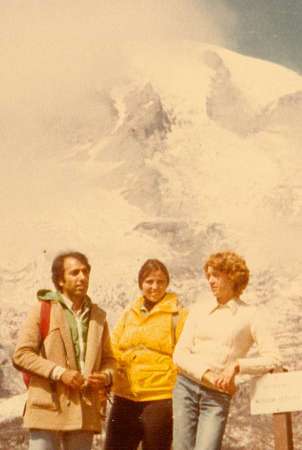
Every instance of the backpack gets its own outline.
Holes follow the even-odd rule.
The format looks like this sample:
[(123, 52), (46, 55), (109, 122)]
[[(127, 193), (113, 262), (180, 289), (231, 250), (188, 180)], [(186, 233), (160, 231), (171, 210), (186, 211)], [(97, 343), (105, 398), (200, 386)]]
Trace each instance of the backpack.
[[(42, 347), (43, 342), (47, 336), (49, 331), (50, 319), (51, 306), (51, 302), (49, 301), (41, 301), (40, 314), (40, 326), (41, 344)], [(23, 380), (27, 388), (28, 388), (32, 374), (33, 373), (23, 370), (22, 369), (22, 374)]]

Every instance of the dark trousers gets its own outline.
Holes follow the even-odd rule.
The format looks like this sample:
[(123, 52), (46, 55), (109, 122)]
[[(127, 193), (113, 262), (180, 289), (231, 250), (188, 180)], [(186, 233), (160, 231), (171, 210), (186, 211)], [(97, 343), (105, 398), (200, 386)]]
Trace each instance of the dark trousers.
[(172, 399), (140, 402), (136, 402), (116, 396), (115, 396), (108, 421), (105, 445), (104, 450), (136, 450), (140, 442), (142, 442), (142, 450), (170, 450), (172, 441)]

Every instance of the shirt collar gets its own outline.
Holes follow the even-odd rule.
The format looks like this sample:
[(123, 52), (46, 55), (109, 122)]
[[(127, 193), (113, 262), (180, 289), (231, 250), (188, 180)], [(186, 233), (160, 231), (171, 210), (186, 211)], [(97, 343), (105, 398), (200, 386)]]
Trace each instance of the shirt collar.
[(150, 311), (146, 308), (144, 304), (142, 302), (142, 305), (140, 307), (140, 311), (144, 314), (148, 314)]
[(239, 305), (245, 303), (239, 298), (234, 298), (225, 303), (226, 304), (221, 304), (216, 301), (215, 300), (215, 304), (212, 304), (209, 312), (210, 314), (219, 309), (229, 309), (233, 315), (234, 314), (237, 312)]
[(73, 302), (66, 296), (61, 293), (61, 296), (64, 302), (67, 307), (73, 314), (78, 315), (82, 315), (88, 311), (89, 309), (89, 305), (87, 301), (87, 298), (84, 298), (81, 308), (77, 311), (74, 311), (72, 307), (73, 306)]

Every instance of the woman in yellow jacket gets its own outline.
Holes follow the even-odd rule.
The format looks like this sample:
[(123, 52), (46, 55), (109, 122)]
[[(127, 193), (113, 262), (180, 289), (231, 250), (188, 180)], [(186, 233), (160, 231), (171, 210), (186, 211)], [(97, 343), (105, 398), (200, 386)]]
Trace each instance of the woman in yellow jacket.
[(172, 441), (172, 390), (174, 386), (176, 375), (176, 369), (172, 361), (172, 354), (186, 317), (186, 311), (181, 307), (175, 294), (166, 292), (169, 282), (169, 273), (164, 264), (154, 258), (145, 262), (138, 273), (138, 284), (143, 294), (126, 309), (113, 332), (112, 339), (114, 353), (117, 360), (117, 368), (113, 385), (114, 398), (107, 427), (105, 450), (136, 450), (141, 441), (143, 450), (170, 450)]

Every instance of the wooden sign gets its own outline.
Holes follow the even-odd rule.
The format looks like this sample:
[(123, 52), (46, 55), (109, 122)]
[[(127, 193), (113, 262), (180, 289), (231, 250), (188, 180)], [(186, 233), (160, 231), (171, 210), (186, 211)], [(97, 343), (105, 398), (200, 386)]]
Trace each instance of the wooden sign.
[(284, 412), (297, 411), (302, 410), (302, 371), (292, 371), (283, 373), (267, 374), (261, 377), (257, 377), (252, 380), (250, 385), (251, 387), (250, 396), (251, 400), (250, 407), (252, 415), (261, 414), (268, 414)]

